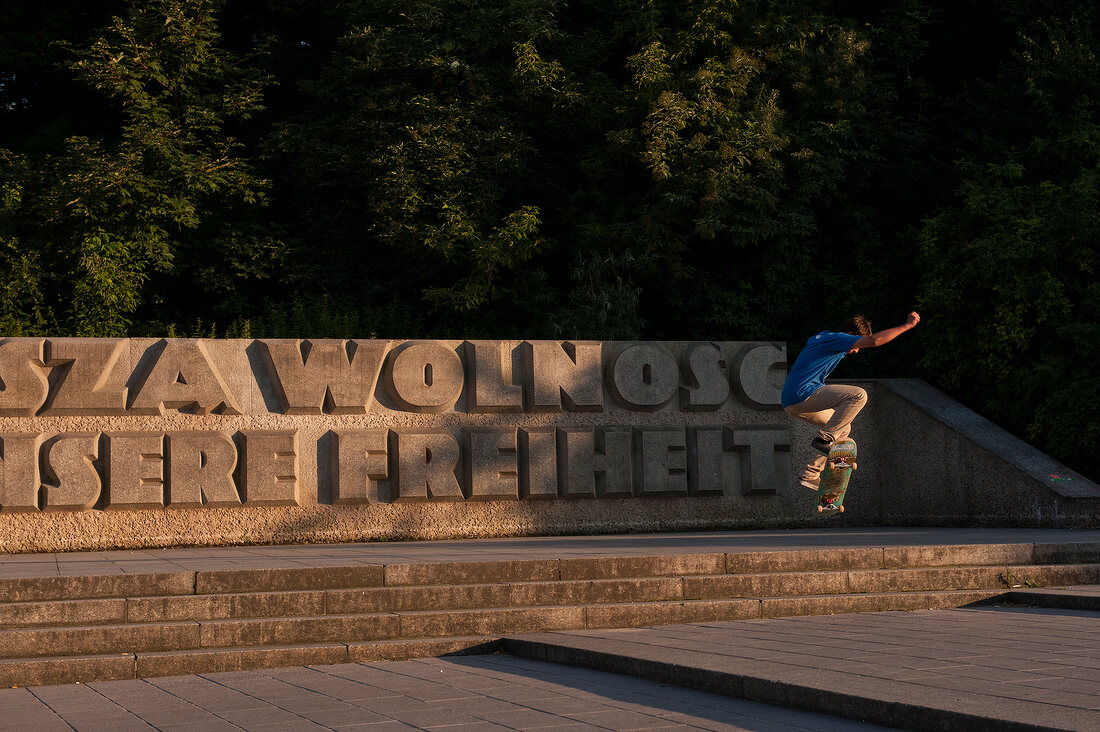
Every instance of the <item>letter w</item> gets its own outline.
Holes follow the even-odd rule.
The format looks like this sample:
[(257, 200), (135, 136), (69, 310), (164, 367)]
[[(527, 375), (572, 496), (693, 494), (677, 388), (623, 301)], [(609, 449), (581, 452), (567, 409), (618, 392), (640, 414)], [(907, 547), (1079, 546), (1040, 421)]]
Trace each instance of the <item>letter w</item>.
[(390, 346), (390, 340), (321, 340), (315, 341), (265, 340), (259, 342), (261, 352), (266, 353), (274, 395), (285, 414), (361, 414), (367, 412), (370, 408), (382, 363)]

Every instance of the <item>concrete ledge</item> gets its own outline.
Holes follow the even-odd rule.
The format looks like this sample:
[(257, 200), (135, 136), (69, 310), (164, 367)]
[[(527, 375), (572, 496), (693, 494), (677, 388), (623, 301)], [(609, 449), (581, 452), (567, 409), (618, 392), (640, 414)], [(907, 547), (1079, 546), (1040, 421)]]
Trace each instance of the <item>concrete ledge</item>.
[[(916, 379), (883, 379), (878, 382), (893, 393), (906, 399), (910, 405), (965, 436), (969, 440), (992, 453), (1001, 460), (1045, 485), (1053, 492), (1068, 498), (1100, 498), (1100, 485), (1075, 472), (924, 382)], [(1059, 476), (1062, 480), (1051, 480), (1051, 476)]]
[(814, 550), (800, 550), (730, 553), (726, 555), (726, 573), (759, 573), (805, 571), (821, 571), (878, 568), (884, 568), (884, 549), (880, 547), (867, 547), (851, 548), (831, 547)]
[(1091, 585), (1087, 586), (1073, 586), (1057, 588), (1040, 588), (1013, 590), (995, 598), (994, 602), (1026, 605), (1047, 608), (1092, 611), (1100, 611), (1100, 585)]
[(138, 653), (136, 659), (136, 678), (231, 671), (264, 668), (275, 668), (300, 665), (343, 663), (349, 661), (346, 644), (322, 643), (296, 646), (244, 648), (199, 649), (160, 653)]
[(1035, 543), (1034, 548), (1034, 563), (1041, 564), (1096, 563), (1100, 563), (1100, 542), (1063, 542), (1059, 543)]
[(389, 587), (400, 586), (441, 584), (479, 584), (495, 582), (537, 581), (556, 580), (560, 578), (559, 559), (544, 559), (540, 560), (464, 562), (447, 562), (386, 565), (384, 569), (384, 584)]
[(383, 566), (372, 564), (360, 564), (355, 566), (295, 567), (272, 569), (256, 569), (201, 571), (197, 573), (195, 588), (196, 594), (205, 594), (259, 591), (319, 589), (376, 586), (381, 586), (383, 581)]
[(108, 624), (119, 624), (127, 622), (127, 600), (120, 598), (103, 599), (60, 601), (44, 601), (13, 603), (0, 603), (0, 628), (9, 629), (50, 626)]
[(632, 603), (590, 606), (587, 613), (587, 628), (614, 628), (648, 626), (682, 623), (752, 618), (760, 618), (760, 603), (758, 599), (747, 598), (743, 599), (705, 600), (692, 600), (681, 602), (666, 602)]
[(453, 655), (475, 655), (496, 653), (501, 645), (499, 637), (472, 636), (468, 637), (421, 639), (407, 639), (347, 644), (348, 660), (352, 662), (393, 661)]
[(761, 617), (770, 618), (904, 610), (927, 610), (960, 607), (984, 601), (1004, 594), (1002, 589), (983, 589), (979, 590), (962, 590), (892, 593), (880, 593), (764, 598), (760, 599)]
[(701, 577), (684, 577), (683, 582), (684, 599), (709, 599), (739, 597), (758, 597), (797, 593), (801, 595), (818, 595), (843, 593), (849, 591), (848, 572), (840, 571), (816, 571), (812, 572), (778, 572), (759, 574), (728, 575)]
[(361, 640), (377, 640), (401, 637), (401, 618), (395, 614), (371, 614), (367, 615), (331, 615), (319, 617), (250, 619), (201, 622), (199, 626), (200, 642), (192, 647), (215, 648), (254, 646), (268, 646), (295, 643), (310, 643)]
[(868, 421), (875, 433), (860, 445), (867, 448), (881, 477), (875, 506), (859, 503), (854, 508), (877, 511), (879, 523), (890, 525), (1092, 528), (1100, 523), (1100, 485), (1063, 465), (921, 381), (910, 379), (884, 379), (863, 383), (874, 390)]
[(315, 615), (324, 615), (326, 611), (326, 592), (322, 590), (311, 591), (269, 592), (142, 598), (130, 598), (125, 601), (125, 619), (131, 623), (154, 622), (193, 621), (256, 617), (285, 617)]
[(848, 573), (849, 592), (857, 593), (909, 592), (939, 589), (977, 589), (1003, 586), (1003, 568), (994, 566), (992, 567), (961, 567), (876, 570), (854, 571)]
[(722, 574), (726, 567), (726, 557), (722, 554), (675, 554), (644, 557), (622, 557), (564, 558), (560, 560), (560, 579), (605, 579), (643, 577)]
[(195, 572), (140, 574), (101, 574), (93, 573), (70, 576), (0, 578), (0, 596), (9, 602), (28, 602), (52, 600), (109, 598), (150, 596), (189, 595), (195, 593)]
[(582, 606), (560, 606), (447, 611), (439, 612), (431, 611), (404, 613), (400, 615), (400, 636), (410, 638), (427, 638), (447, 636), (482, 636), (541, 630), (555, 630), (578, 629), (586, 627), (586, 608)]
[(122, 652), (172, 650), (199, 647), (199, 623), (164, 623), (164, 624), (99, 626), (53, 628), (0, 631), (0, 656), (7, 658), (28, 658), (54, 656), (95, 655)]
[[(1052, 705), (1013, 699), (999, 699), (997, 709), (990, 708), (987, 701), (963, 692), (937, 694), (925, 689), (918, 691), (885, 680), (839, 671), (826, 673), (765, 660), (739, 662), (738, 668), (730, 668), (730, 659), (723, 656), (614, 639), (589, 637), (571, 634), (542, 634), (503, 638), (501, 649), (512, 655), (640, 677), (659, 682), (763, 702), (909, 729), (962, 729), (986, 732), (1087, 728), (1051, 718)], [(1073, 711), (1064, 710), (1062, 717), (1073, 716)], [(1043, 720), (1034, 724), (1020, 720)]]
[(1014, 588), (1020, 585), (1027, 587), (1069, 585), (1100, 584), (1100, 564), (1077, 564), (1075, 565), (1047, 565), (1039, 566), (1033, 565), (1015, 566), (1005, 567), (1004, 581), (1008, 587)]
[[(616, 580), (595, 580), (583, 582), (578, 594), (565, 593), (562, 602), (582, 602), (590, 604), (596, 604), (635, 601), (646, 601), (679, 600), (685, 598), (684, 589), (685, 578), (677, 577), (658, 577), (654, 578), (639, 578)], [(542, 594), (541, 589), (532, 587), (532, 594), (521, 592), (520, 600), (526, 601)], [(583, 598), (582, 600), (570, 599), (571, 596)], [(573, 583), (559, 583), (568, 585)]]
[(0, 688), (5, 688), (65, 684), (89, 681), (105, 681), (136, 678), (136, 662), (134, 653), (117, 654), (84, 656), (71, 656), (60, 658), (8, 659), (0, 660)]
[(1020, 564), (1032, 561), (1035, 552), (1033, 544), (1016, 544), (947, 545), (931, 546), (884, 547), (884, 568), (923, 567), (942, 567), (999, 564)]

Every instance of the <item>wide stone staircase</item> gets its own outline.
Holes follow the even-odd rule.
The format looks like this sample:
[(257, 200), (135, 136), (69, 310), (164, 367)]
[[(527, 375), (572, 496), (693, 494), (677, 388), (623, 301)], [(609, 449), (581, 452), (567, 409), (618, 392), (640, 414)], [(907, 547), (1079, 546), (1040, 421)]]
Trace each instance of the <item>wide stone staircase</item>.
[(493, 652), (508, 635), (553, 630), (621, 628), (710, 621), (874, 611), (951, 608), (1005, 597), (1012, 589), (1100, 583), (1100, 542), (1067, 542), (875, 547), (639, 555), (573, 556), (496, 561), (335, 564), (331, 566), (0, 578), (0, 685), (26, 686), (301, 665), (412, 658), (455, 653)]

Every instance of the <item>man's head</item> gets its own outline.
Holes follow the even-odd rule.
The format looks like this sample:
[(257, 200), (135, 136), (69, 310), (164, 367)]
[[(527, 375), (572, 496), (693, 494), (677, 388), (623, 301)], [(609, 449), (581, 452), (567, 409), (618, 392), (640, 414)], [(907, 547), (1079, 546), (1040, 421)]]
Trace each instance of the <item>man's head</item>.
[(856, 315), (849, 319), (840, 327), (839, 332), (847, 333), (854, 335), (867, 336), (872, 334), (871, 322), (862, 315)]

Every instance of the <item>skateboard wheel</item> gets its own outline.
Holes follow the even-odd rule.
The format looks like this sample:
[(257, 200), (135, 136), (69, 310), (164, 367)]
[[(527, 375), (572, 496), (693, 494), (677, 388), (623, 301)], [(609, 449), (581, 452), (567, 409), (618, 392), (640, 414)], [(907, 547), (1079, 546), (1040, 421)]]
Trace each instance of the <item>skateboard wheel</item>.
[(822, 506), (818, 505), (817, 508), (818, 513), (822, 513), (824, 509), (823, 508)]
[(839, 509), (839, 510), (842, 514), (844, 511), (844, 506), (840, 506)]

